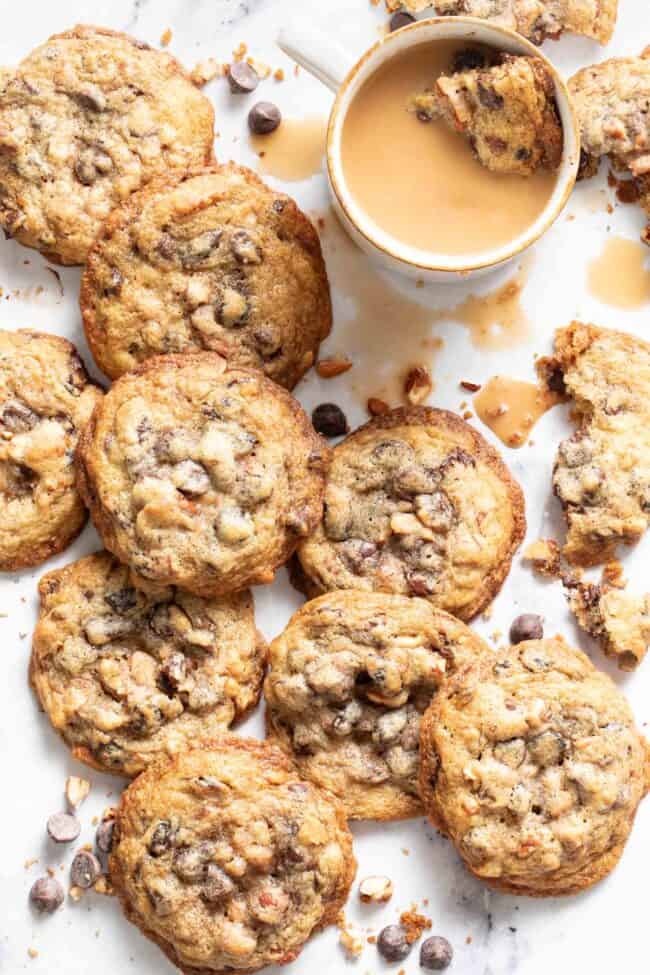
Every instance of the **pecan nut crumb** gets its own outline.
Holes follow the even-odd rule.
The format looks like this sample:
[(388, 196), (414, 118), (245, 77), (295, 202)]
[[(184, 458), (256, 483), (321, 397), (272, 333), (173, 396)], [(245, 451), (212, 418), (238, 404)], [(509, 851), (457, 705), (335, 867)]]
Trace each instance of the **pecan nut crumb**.
[(321, 359), (315, 365), (316, 372), (323, 378), (332, 378), (346, 372), (352, 367), (352, 363), (347, 357), (341, 356), (333, 356)]
[(433, 388), (433, 384), (429, 370), (426, 367), (418, 366), (411, 369), (406, 378), (404, 385), (404, 391), (407, 399), (413, 405), (419, 405), (429, 396)]
[(382, 415), (390, 411), (390, 406), (383, 400), (371, 396), (367, 401), (367, 408), (369, 413), (374, 416)]

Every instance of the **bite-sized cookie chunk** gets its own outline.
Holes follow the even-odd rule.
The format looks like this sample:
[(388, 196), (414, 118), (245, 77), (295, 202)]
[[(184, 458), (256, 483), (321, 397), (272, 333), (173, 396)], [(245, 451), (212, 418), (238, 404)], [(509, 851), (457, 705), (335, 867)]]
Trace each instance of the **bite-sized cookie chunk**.
[(650, 641), (650, 595), (636, 595), (600, 584), (584, 583), (578, 580), (572, 580), (566, 585), (569, 605), (580, 626), (599, 643), (605, 655), (615, 660), (620, 669), (626, 671), (635, 670), (646, 655)]
[(40, 582), (41, 611), (34, 635), (30, 672), (31, 682), (48, 717), (78, 759), (100, 769), (132, 776), (156, 759), (186, 748), (203, 738), (221, 734), (258, 703), (266, 655), (265, 643), (255, 628), (252, 595), (247, 591), (216, 599), (205, 599), (171, 588), (135, 585), (129, 570), (108, 553), (100, 552), (44, 576)]
[[(650, 48), (639, 57), (616, 58), (582, 69), (569, 80), (569, 87), (581, 132), (581, 157), (580, 176), (584, 178), (596, 174), (601, 156), (609, 156), (617, 169), (629, 171), (636, 181), (640, 203), (650, 218)], [(647, 227), (642, 238), (650, 243), (650, 233)]]
[(207, 353), (155, 357), (114, 383), (78, 445), (79, 485), (105, 546), (144, 579), (210, 597), (240, 590), (251, 584), (272, 582), (275, 569), (289, 558), (301, 538), (314, 529), (321, 516), (325, 474), (330, 452), (295, 399), (257, 371), (231, 368), (221, 356)]
[(90, 253), (82, 281), (80, 302), (88, 341), (99, 367), (113, 379), (155, 354), (208, 349), (226, 356), (232, 365), (257, 367), (282, 385), (292, 388), (314, 361), (321, 340), (330, 332), (331, 316), (329, 288), (318, 236), (310, 222), (289, 197), (269, 189), (253, 172), (232, 164), (153, 182), (111, 213)]
[(495, 173), (529, 176), (539, 168), (557, 169), (561, 161), (563, 140), (562, 129), (555, 102), (553, 80), (543, 62), (539, 58), (503, 55), (498, 64), (464, 70), (437, 78), (434, 88), (413, 97), (411, 107), (421, 119), (443, 118), (446, 123), (466, 137), (481, 164)]
[(605, 45), (611, 38), (616, 22), (619, 0), (385, 0), (389, 10), (404, 9), (413, 13), (429, 9), (437, 15), (461, 15), (479, 17), (513, 29), (537, 44), (541, 44), (546, 38), (557, 39), (564, 31), (592, 37)]
[(346, 899), (356, 869), (351, 838), (341, 805), (316, 786), (302, 781), (282, 750), (262, 742), (231, 737), (209, 742), (155, 766), (138, 777), (123, 794), (116, 819), (114, 847), (110, 862), (111, 877), (128, 918), (188, 975), (225, 975), (232, 972), (251, 973), (265, 966), (293, 961), (312, 933), (335, 921)]
[(483, 657), (472, 673), (446, 683), (423, 718), (421, 744), (421, 792), (431, 821), (451, 838), (469, 869), (492, 887), (511, 893), (542, 896), (576, 893), (607, 875), (616, 865), (632, 827), (638, 804), (647, 791), (650, 770), (648, 745), (636, 727), (629, 704), (608, 676), (595, 669), (587, 657), (558, 638), (523, 642), (491, 659)]
[(213, 136), (213, 108), (174, 58), (123, 34), (92, 26), (79, 26), (53, 37), (26, 57), (15, 70), (0, 74), (0, 224), (7, 234), (63, 264), (82, 264), (104, 218), (114, 206), (155, 175), (211, 161)]
[(628, 334), (574, 322), (556, 333), (554, 357), (542, 361), (542, 370), (556, 381), (563, 380), (567, 392), (574, 398), (578, 427), (575, 433), (560, 445), (553, 478), (554, 490), (564, 507), (568, 522), (568, 532), (563, 554), (571, 564), (587, 566), (610, 561), (619, 543), (634, 544), (647, 528), (650, 508), (650, 345)]
[(524, 499), (521, 490), (494, 449), (472, 428), (451, 412), (421, 407), (391, 411), (370, 421), (336, 446), (326, 488), (324, 517), (314, 533), (300, 545), (298, 553), (310, 595), (343, 588), (421, 596), (462, 619), (469, 619), (491, 602), (508, 574), (513, 554), (525, 533)]
[(103, 394), (90, 380), (74, 346), (62, 337), (26, 330), (11, 332), (0, 330), (0, 570), (14, 570), (36, 565), (65, 548), (78, 535), (85, 523), (87, 514), (76, 487), (73, 461), (78, 438)]
[(264, 687), (269, 735), (293, 756), (302, 775), (338, 795), (349, 817), (386, 820), (418, 815), (422, 809), (418, 791), (420, 721), (441, 681), (487, 650), (484, 644), (467, 626), (423, 600), (393, 595), (350, 591), (326, 594), (300, 608), (270, 648), (270, 669)]

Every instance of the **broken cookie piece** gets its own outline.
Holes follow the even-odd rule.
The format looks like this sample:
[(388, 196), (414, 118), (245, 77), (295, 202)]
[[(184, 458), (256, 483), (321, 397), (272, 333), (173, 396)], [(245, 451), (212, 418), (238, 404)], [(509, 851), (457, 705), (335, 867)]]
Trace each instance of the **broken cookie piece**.
[[(568, 82), (581, 134), (581, 160), (579, 178), (587, 178), (597, 173), (600, 157), (609, 156), (615, 168), (629, 173), (635, 181), (639, 201), (646, 212), (650, 216), (650, 76), (650, 47), (640, 57), (616, 58), (580, 70)], [(646, 228), (643, 237), (646, 243), (650, 243), (650, 230)]]
[(650, 595), (634, 595), (615, 588), (610, 589), (605, 582), (600, 584), (584, 583), (571, 579), (566, 583), (569, 606), (581, 628), (591, 635), (600, 645), (606, 656), (616, 660), (618, 667), (625, 671), (635, 670), (646, 655), (650, 641)]
[(438, 78), (433, 88), (413, 97), (411, 107), (422, 121), (440, 118), (468, 139), (479, 161), (494, 173), (529, 176), (540, 167), (554, 169), (559, 166), (562, 153), (562, 130), (554, 97), (554, 83), (546, 67), (540, 59), (522, 56), (502, 55), (498, 64), (471, 68)]
[(610, 40), (616, 23), (618, 0), (385, 0), (389, 11), (400, 9), (415, 13), (431, 8), (436, 15), (461, 15), (478, 17), (515, 30), (535, 43), (540, 45), (546, 38), (557, 39), (564, 31), (594, 38), (604, 45)]
[(552, 539), (539, 539), (529, 544), (524, 551), (522, 557), (525, 562), (530, 562), (535, 573), (546, 577), (555, 578), (559, 577), (561, 560), (559, 545)]
[(540, 360), (540, 369), (549, 382), (562, 382), (575, 401), (574, 415), (578, 424), (577, 431), (560, 445), (553, 475), (554, 490), (563, 505), (568, 523), (567, 539), (562, 554), (571, 565), (588, 566), (602, 564), (612, 559), (619, 544), (635, 544), (645, 532), (650, 514), (650, 404), (647, 393), (650, 382), (650, 345), (629, 334), (574, 322), (556, 333), (554, 357)]

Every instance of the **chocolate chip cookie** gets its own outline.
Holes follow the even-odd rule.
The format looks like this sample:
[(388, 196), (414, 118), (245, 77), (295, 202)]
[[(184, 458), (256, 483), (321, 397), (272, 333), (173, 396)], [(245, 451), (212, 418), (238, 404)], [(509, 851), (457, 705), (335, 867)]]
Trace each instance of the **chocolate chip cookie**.
[(120, 33), (92, 26), (79, 26), (53, 37), (32, 52), (13, 70), (0, 73), (0, 224), (7, 234), (62, 264), (81, 264), (109, 211), (155, 175), (211, 161), (214, 117), (210, 101), (199, 92), (175, 58)]
[(633, 544), (644, 534), (650, 515), (650, 404), (647, 397), (650, 384), (650, 344), (625, 333), (574, 322), (556, 333), (554, 357), (541, 360), (540, 369), (553, 384), (562, 383), (575, 402), (576, 432), (560, 445), (553, 476), (554, 491), (562, 503), (568, 522), (568, 531), (562, 555), (573, 565), (589, 566), (610, 561), (620, 543)]
[(604, 45), (610, 40), (616, 23), (618, 8), (618, 0), (385, 0), (388, 10), (404, 9), (413, 13), (431, 8), (436, 15), (461, 15), (479, 17), (514, 30), (539, 45), (547, 38), (556, 39), (565, 31), (594, 38)]
[(0, 330), (0, 570), (15, 570), (36, 565), (65, 548), (83, 528), (87, 514), (76, 487), (73, 460), (78, 438), (102, 396), (100, 389), (91, 382), (74, 346), (62, 337), (27, 330), (9, 331)]
[(487, 647), (468, 627), (424, 600), (395, 595), (338, 591), (321, 596), (301, 608), (270, 647), (270, 669), (264, 687), (269, 735), (291, 754), (303, 776), (339, 796), (350, 818), (387, 820), (419, 815), (422, 810), (418, 792), (420, 719), (443, 680), (477, 658)]
[(569, 606), (581, 628), (591, 635), (599, 644), (605, 655), (616, 661), (619, 668), (625, 671), (634, 671), (643, 660), (650, 644), (650, 594), (638, 595), (604, 584), (582, 582), (578, 579), (565, 580)]
[(619, 860), (633, 824), (636, 810), (650, 783), (649, 748), (636, 726), (629, 704), (608, 676), (595, 669), (587, 657), (558, 638), (520, 643), (494, 658), (482, 657), (472, 673), (446, 682), (423, 718), (421, 744), (421, 792), (432, 822), (452, 839), (469, 870), (492, 887), (511, 893), (542, 896), (576, 893), (606, 876)]
[(508, 574), (512, 557), (525, 532), (524, 496), (495, 450), (476, 431), (453, 413), (424, 407), (394, 410), (373, 419), (335, 447), (326, 488), (324, 516), (314, 533), (299, 546), (298, 553), (309, 595), (341, 588), (421, 596), (462, 619), (470, 619), (491, 602)]
[(100, 769), (132, 777), (158, 758), (175, 753), (203, 738), (221, 734), (256, 705), (260, 694), (267, 646), (255, 628), (252, 595), (246, 591), (217, 599), (205, 599), (168, 587), (151, 585), (145, 588), (135, 584), (130, 571), (107, 552), (99, 552), (44, 576), (39, 583), (41, 610), (34, 636), (30, 671), (31, 683), (51, 723), (80, 760)]
[[(494, 173), (530, 176), (539, 168), (556, 169), (561, 161), (563, 141), (562, 128), (555, 101), (553, 80), (542, 60), (534, 57), (502, 55), (498, 64), (489, 64), (440, 76), (432, 88), (413, 96), (410, 107), (421, 120), (442, 118), (453, 130), (462, 133), (470, 143), (479, 162)], [(481, 54), (472, 51), (475, 60)]]
[(154, 357), (115, 382), (79, 442), (79, 486), (106, 547), (145, 580), (178, 587), (206, 597), (237, 591), (251, 584), (272, 582), (275, 568), (284, 563), (321, 518), (324, 477), (330, 453), (295, 399), (257, 371), (234, 368), (214, 352)]
[(187, 975), (225, 975), (232, 972), (251, 973), (267, 965), (294, 961), (312, 933), (334, 922), (347, 897), (356, 866), (352, 850), (352, 838), (339, 802), (312, 784), (301, 781), (296, 770), (280, 750), (267, 743), (230, 736), (180, 754), (143, 772), (123, 794), (116, 819), (114, 844), (110, 864), (111, 878), (127, 916)]
[[(601, 157), (609, 156), (617, 169), (629, 172), (636, 182), (640, 203), (650, 217), (649, 181), (650, 172), (650, 47), (639, 57), (616, 58), (582, 69), (573, 76), (568, 83), (581, 133), (581, 156), (580, 175), (583, 179), (597, 172)], [(646, 228), (644, 240), (650, 243), (650, 230)]]
[(270, 378), (291, 389), (315, 360), (319, 344), (331, 330), (331, 308), (328, 282), (318, 236), (311, 223), (289, 197), (268, 188), (252, 171), (233, 164), (195, 171), (151, 183), (111, 213), (89, 255), (82, 281), (80, 302), (87, 338), (98, 366), (113, 379), (155, 354), (207, 349), (219, 352), (233, 365), (259, 368)]

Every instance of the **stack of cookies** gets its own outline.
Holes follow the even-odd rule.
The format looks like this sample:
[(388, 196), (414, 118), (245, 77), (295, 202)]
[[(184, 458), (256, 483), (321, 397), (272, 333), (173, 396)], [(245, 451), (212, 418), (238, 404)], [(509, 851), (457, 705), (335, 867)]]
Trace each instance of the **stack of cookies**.
[[(620, 856), (648, 781), (646, 747), (622, 694), (580, 654), (558, 639), (525, 641), (496, 656), (466, 625), (498, 594), (525, 531), (524, 496), (497, 452), (454, 413), (421, 407), (387, 412), (329, 449), (290, 391), (313, 363), (332, 322), (329, 287), (317, 233), (295, 203), (235, 164), (219, 165), (213, 160), (213, 111), (174, 58), (111, 31), (81, 26), (53, 38), (0, 78), (0, 225), (17, 240), (64, 264), (84, 264), (80, 310), (95, 362), (114, 383), (106, 392), (91, 381), (72, 345), (61, 338), (23, 331), (0, 334), (1, 503), (0, 568), (33, 567), (66, 547), (83, 528), (87, 508), (106, 549), (43, 576), (30, 671), (32, 685), (51, 722), (78, 760), (135, 780), (124, 793), (115, 823), (110, 875), (127, 915), (187, 973), (247, 972), (295, 958), (311, 933), (336, 920), (356, 869), (347, 819), (387, 820), (426, 814), (453, 841), (471, 871), (499, 889), (534, 895), (572, 893), (605, 876)], [(311, 598), (269, 648), (256, 629), (250, 585), (269, 583), (290, 559), (294, 580)], [(257, 706), (264, 685), (268, 742), (237, 738), (229, 729)]]

